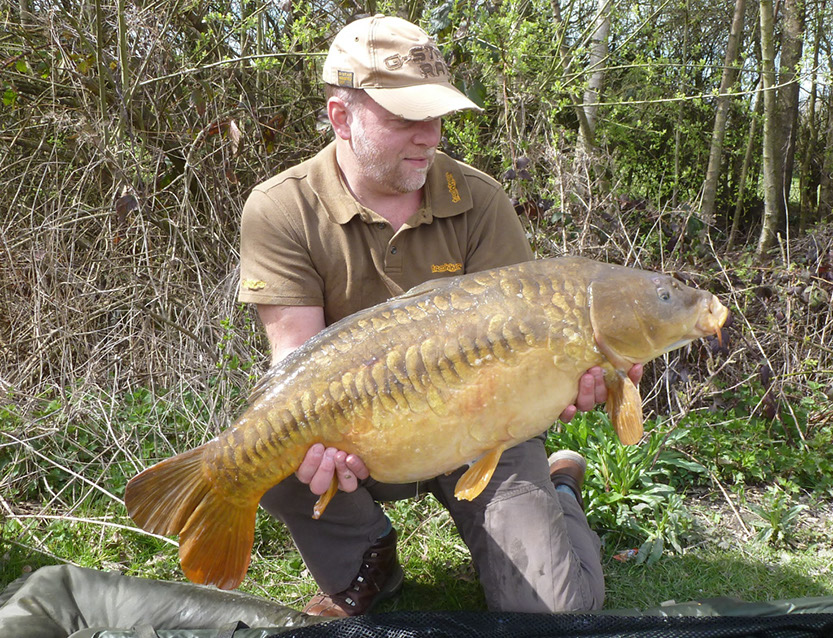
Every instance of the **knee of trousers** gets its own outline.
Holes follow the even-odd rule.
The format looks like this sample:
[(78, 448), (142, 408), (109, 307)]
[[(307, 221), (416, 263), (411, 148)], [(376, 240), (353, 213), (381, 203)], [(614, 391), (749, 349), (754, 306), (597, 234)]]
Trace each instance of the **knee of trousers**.
[(303, 515), (308, 517), (312, 515), (314, 505), (318, 497), (310, 491), (308, 486), (302, 483), (294, 476), (290, 476), (271, 488), (261, 497), (260, 506), (272, 516), (286, 522), (287, 518)]
[(549, 483), (541, 486), (531, 486), (513, 496), (488, 505), (483, 512), (482, 528), (476, 531), (470, 528), (469, 543), (490, 608), (503, 611), (544, 612), (591, 610), (601, 606), (605, 597), (599, 537), (589, 528), (578, 505), (565, 504)]

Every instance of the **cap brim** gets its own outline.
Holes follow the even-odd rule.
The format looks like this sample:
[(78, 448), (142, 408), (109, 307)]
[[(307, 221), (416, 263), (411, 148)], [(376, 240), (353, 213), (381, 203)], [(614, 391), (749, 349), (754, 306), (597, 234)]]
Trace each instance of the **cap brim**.
[(422, 121), (446, 116), (452, 113), (464, 110), (473, 110), (482, 111), (482, 109), (451, 84), (447, 83), (432, 83), (405, 87), (391, 88), (365, 88), (366, 93), (378, 104), (395, 115), (410, 120)]

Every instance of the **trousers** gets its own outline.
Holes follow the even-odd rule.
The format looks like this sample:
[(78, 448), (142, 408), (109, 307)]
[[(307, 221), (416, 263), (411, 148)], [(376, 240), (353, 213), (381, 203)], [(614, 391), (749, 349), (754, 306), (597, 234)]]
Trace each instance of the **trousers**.
[(317, 497), (293, 475), (268, 491), (261, 500), (261, 507), (286, 524), (303, 559), (322, 591), (331, 594), (345, 590), (357, 575), (365, 552), (387, 530), (389, 523), (379, 503), (411, 497), (424, 492), (431, 492), (449, 512), (470, 552), (490, 610), (543, 613), (563, 611), (586, 611), (601, 608), (604, 598), (604, 579), (601, 564), (600, 539), (590, 528), (579, 504), (572, 494), (556, 491), (550, 477), (543, 435), (504, 451), (487, 489), (472, 501), (459, 501), (454, 496), (455, 484), (466, 468), (417, 484), (393, 485), (367, 479), (352, 494), (338, 491), (319, 520), (311, 518), (312, 509)]

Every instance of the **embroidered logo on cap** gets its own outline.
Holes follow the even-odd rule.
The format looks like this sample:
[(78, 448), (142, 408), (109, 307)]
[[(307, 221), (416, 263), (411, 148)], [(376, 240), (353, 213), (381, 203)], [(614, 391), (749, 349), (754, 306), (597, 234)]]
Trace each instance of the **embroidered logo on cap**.
[(397, 71), (404, 68), (406, 62), (416, 66), (420, 75), (424, 78), (446, 78), (449, 74), (449, 70), (438, 48), (433, 45), (419, 45), (410, 48), (406, 57), (396, 53), (384, 59), (383, 63), (388, 71)]
[(345, 87), (354, 88), (354, 73), (351, 71), (347, 71), (339, 70), (337, 73), (337, 85)]

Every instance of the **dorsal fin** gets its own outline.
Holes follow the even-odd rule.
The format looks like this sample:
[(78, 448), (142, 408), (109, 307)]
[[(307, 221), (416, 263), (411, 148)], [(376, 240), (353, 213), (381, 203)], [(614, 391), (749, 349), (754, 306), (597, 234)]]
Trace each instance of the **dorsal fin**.
[(251, 390), (245, 403), (250, 406), (255, 404), (262, 396), (266, 390), (272, 383), (274, 378), (282, 374), (281, 366), (278, 363), (271, 366), (260, 378)]
[(460, 276), (454, 277), (445, 277), (429, 280), (410, 289), (394, 298), (396, 300), (401, 300), (413, 298), (442, 287), (446, 287), (450, 284), (453, 284)]

